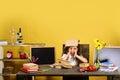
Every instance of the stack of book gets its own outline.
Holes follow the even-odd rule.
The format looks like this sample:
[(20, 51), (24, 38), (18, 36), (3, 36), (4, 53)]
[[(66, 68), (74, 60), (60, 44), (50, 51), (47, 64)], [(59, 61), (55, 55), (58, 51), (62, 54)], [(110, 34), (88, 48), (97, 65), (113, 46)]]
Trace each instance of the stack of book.
[(112, 63), (108, 62), (102, 62), (100, 65), (100, 69), (99, 70), (101, 71), (112, 72), (117, 70), (119, 68)]
[(20, 69), (24, 72), (30, 72), (28, 73), (34, 72), (38, 72), (39, 68), (37, 64), (31, 63), (24, 63), (22, 68)]

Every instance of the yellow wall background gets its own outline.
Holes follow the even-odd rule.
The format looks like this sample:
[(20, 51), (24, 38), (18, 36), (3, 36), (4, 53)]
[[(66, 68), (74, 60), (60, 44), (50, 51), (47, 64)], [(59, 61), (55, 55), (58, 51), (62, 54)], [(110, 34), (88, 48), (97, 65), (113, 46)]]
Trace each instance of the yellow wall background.
[(96, 38), (102, 40), (111, 45), (120, 45), (120, 39), (119, 41), (120, 35), (120, 14), (120, 1), (118, 0), (1, 0), (0, 3), (0, 39), (2, 40), (4, 39), (9, 41), (10, 43), (10, 30), (13, 26), (15, 28), (15, 32), (18, 32), (18, 28), (21, 26), (24, 39), (24, 43), (44, 43), (49, 46), (55, 46), (56, 48), (56, 59), (60, 58), (62, 50), (62, 45), (66, 40), (71, 39), (79, 39), (81, 44), (82, 43), (90, 44), (90, 63), (92, 64), (93, 62), (94, 44), (93, 40)]

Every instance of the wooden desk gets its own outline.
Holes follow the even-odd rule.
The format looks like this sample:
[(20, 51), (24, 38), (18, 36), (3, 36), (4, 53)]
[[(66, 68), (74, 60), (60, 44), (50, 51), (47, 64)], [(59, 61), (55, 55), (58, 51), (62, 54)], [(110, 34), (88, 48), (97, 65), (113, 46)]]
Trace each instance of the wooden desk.
[(72, 69), (58, 69), (52, 68), (48, 71), (44, 72), (28, 73), (23, 73), (25, 72), (19, 71), (16, 75), (16, 80), (24, 80), (19, 78), (21, 77), (18, 76), (108, 76), (109, 78), (109, 80), (110, 80), (111, 77), (111, 80), (113, 76), (120, 76), (120, 71), (118, 70), (119, 71), (109, 72), (96, 71), (90, 72), (79, 72), (78, 69), (80, 69), (76, 67)]

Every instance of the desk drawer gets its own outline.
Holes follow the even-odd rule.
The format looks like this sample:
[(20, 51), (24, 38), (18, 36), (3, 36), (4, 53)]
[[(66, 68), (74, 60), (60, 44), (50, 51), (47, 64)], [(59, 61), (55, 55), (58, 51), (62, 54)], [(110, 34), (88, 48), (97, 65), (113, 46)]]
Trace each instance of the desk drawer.
[(90, 75), (89, 80), (107, 80), (107, 77), (105, 76), (91, 76)]

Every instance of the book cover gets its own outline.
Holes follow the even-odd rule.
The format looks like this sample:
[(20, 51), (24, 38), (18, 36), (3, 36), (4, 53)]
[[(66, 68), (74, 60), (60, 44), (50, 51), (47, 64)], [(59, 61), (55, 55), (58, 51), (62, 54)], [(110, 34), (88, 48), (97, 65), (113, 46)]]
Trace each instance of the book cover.
[(32, 69), (24, 67), (23, 68), (22, 66), (21, 71), (26, 72), (37, 72), (39, 70), (37, 69)]
[(115, 71), (119, 68), (115, 66), (112, 66), (107, 68), (105, 67), (100, 67), (99, 71), (100, 69), (100, 71), (111, 72)]
[(115, 65), (109, 62), (103, 62), (99, 64), (102, 66), (107, 66), (105, 67), (113, 66)]

